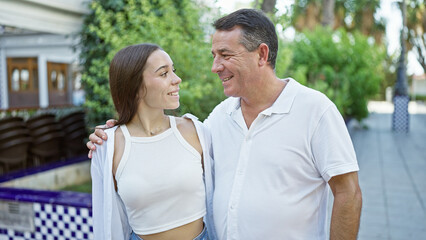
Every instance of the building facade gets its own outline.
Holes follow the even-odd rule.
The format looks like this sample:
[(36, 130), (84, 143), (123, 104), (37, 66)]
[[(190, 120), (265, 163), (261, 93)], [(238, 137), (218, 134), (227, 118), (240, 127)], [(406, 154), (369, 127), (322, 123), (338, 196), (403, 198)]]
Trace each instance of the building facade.
[(78, 34), (81, 28), (84, 14), (88, 13), (87, 7), (88, 1), (82, 0), (0, 0), (0, 110), (27, 108), (45, 108), (55, 106), (77, 105), (82, 103), (83, 99), (80, 81), (80, 73), (78, 65)]

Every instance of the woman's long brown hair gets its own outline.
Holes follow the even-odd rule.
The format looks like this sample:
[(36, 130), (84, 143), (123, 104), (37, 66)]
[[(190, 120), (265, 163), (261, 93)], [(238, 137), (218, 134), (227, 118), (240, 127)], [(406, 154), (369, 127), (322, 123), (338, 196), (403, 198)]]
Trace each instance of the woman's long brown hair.
[(139, 100), (138, 94), (141, 87), (144, 87), (143, 82), (143, 74), (148, 57), (155, 51), (161, 49), (160, 47), (154, 44), (145, 43), (143, 44), (132, 45), (122, 49), (118, 52), (116, 54), (111, 62), (109, 71), (110, 89), (114, 105), (119, 117), (117, 125), (127, 124), (133, 117), (136, 113)]

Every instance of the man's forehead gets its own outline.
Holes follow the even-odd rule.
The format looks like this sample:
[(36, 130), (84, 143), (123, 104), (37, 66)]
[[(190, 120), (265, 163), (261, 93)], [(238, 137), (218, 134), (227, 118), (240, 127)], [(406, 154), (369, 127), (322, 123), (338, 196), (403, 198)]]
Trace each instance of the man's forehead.
[(234, 27), (230, 29), (224, 30), (219, 30), (221, 29), (216, 30), (214, 34), (213, 33), (213, 38), (218, 37), (232, 37), (237, 36), (239, 37), (242, 32), (242, 31), (241, 27), (237, 26)]
[(227, 52), (235, 50), (236, 46), (241, 44), (240, 39), (240, 31), (236, 31), (232, 30), (231, 31), (223, 30), (217, 30), (213, 36), (212, 41), (212, 51), (219, 52), (223, 52), (227, 51)]

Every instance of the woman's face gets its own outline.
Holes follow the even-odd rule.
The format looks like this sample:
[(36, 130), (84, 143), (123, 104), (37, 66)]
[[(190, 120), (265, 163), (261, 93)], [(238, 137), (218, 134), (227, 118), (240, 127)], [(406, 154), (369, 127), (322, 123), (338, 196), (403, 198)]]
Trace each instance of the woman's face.
[(173, 63), (169, 55), (162, 50), (156, 50), (148, 57), (143, 74), (143, 83), (139, 93), (141, 97), (139, 102), (151, 108), (166, 109), (175, 109), (179, 107), (179, 84), (181, 83), (181, 79), (176, 75)]

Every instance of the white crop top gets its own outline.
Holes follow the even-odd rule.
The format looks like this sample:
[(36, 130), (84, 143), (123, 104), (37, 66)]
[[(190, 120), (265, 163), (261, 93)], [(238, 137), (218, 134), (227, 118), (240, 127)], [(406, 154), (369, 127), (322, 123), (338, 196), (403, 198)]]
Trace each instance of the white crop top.
[(151, 137), (132, 137), (124, 124), (120, 126), (125, 138), (125, 147), (123, 155), (116, 172), (116, 178), (118, 189), (118, 193), (124, 203), (132, 230), (139, 235), (153, 234), (169, 230), (197, 220), (206, 214), (205, 197), (205, 190), (201, 160), (201, 155), (183, 137), (177, 128), (174, 117), (169, 116), (171, 128), (155, 136)]

